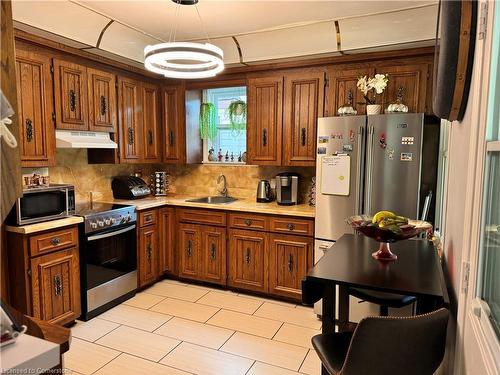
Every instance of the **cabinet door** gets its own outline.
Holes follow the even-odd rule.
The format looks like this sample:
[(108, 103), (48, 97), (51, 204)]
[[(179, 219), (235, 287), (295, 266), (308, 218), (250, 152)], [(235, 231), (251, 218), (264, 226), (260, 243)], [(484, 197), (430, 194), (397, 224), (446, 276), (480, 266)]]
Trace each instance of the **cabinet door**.
[(54, 88), (56, 124), (56, 128), (60, 129), (75, 130), (89, 130), (88, 115), (87, 68), (81, 65), (57, 59), (54, 59)]
[(163, 122), (164, 146), (164, 153), (163, 158), (165, 163), (174, 164), (181, 164), (185, 163), (186, 157), (185, 121), (184, 114), (184, 98), (182, 86), (171, 86), (163, 89), (162, 97), (163, 105), (163, 114), (162, 118)]
[(87, 68), (88, 80), (89, 104), (89, 126), (91, 131), (116, 132), (117, 111), (116, 106), (116, 79), (114, 74), (101, 71), (95, 69)]
[(155, 281), (158, 276), (158, 245), (157, 243), (158, 229), (157, 225), (151, 225), (139, 229), (139, 245), (138, 254), (139, 276), (139, 286), (141, 287)]
[(324, 95), (325, 83), (325, 73), (322, 71), (303, 71), (285, 75), (284, 114), (284, 135), (283, 139), (284, 155), (284, 159), (283, 164), (293, 166), (314, 166), (316, 155), (316, 138), (317, 118), (323, 116)]
[(159, 234), (160, 238), (159, 259), (159, 270), (160, 274), (165, 273), (175, 273), (175, 210), (172, 208), (164, 208), (160, 210), (159, 221)]
[(252, 78), (248, 80), (247, 93), (248, 100), (247, 109), (247, 160), (249, 164), (266, 165), (281, 165), (282, 143), (282, 122), (283, 108), (282, 104), (283, 88), (283, 77), (279, 76), (274, 77), (256, 78)]
[(28, 167), (55, 166), (55, 135), (52, 117), (53, 109), (53, 99), (52, 80), (50, 71), (51, 59), (43, 55), (16, 49), (16, 69), (18, 89), (18, 111), (20, 132), (21, 166)]
[(210, 227), (207, 226), (202, 228), (202, 248), (200, 254), (201, 258), (200, 262), (202, 266), (202, 271), (200, 276), (206, 281), (226, 285), (226, 228)]
[(230, 230), (229, 235), (230, 240), (228, 257), (229, 259), (228, 284), (235, 287), (245, 289), (262, 292), (268, 292), (268, 266), (267, 243), (267, 234), (260, 232), (237, 230)]
[(388, 104), (395, 102), (399, 94), (403, 103), (408, 106), (409, 112), (426, 112), (426, 97), (428, 73), (428, 64), (401, 65), (384, 67), (378, 67), (375, 73), (387, 73), (389, 81), (386, 89), (382, 95), (382, 100), (384, 111)]
[(341, 106), (350, 105), (357, 111), (358, 115), (366, 114), (366, 105), (357, 103), (365, 103), (362, 92), (357, 87), (357, 82), (360, 77), (373, 75), (373, 70), (368, 68), (350, 69), (344, 69), (341, 67), (330, 68), (328, 74), (328, 86), (326, 91), (325, 110), (325, 116), (337, 116), (337, 111)]
[(140, 84), (136, 81), (129, 79), (119, 77), (118, 81), (119, 85), (118, 96), (120, 124), (120, 157), (122, 163), (135, 163), (140, 161), (142, 137), (141, 131), (142, 127), (142, 113), (140, 89)]
[(143, 114), (143, 158), (145, 162), (161, 162), (160, 152), (161, 148), (161, 139), (159, 130), (158, 113), (158, 90), (156, 86), (147, 84), (143, 84), (142, 90)]
[(270, 260), (269, 273), (270, 293), (300, 299), (301, 297), (301, 282), (307, 273), (308, 269), (312, 262), (309, 261), (312, 254), (313, 244), (313, 239), (304, 237), (280, 235), (274, 234), (270, 236)]
[(178, 250), (177, 254), (179, 261), (179, 276), (181, 277), (197, 279), (200, 277), (199, 262), (199, 255), (201, 244), (201, 230), (199, 226), (190, 224), (178, 224)]
[(32, 296), (33, 304), (33, 316), (51, 323), (65, 324), (74, 320), (80, 316), (80, 285), (78, 249), (75, 247), (65, 250), (33, 258), (30, 260)]

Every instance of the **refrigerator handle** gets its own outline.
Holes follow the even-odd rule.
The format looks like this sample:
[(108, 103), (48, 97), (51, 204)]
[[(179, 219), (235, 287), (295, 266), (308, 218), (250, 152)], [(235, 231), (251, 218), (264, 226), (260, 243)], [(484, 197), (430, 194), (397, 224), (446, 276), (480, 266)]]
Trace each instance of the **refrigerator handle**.
[(356, 197), (355, 204), (355, 214), (360, 216), (361, 212), (361, 203), (362, 199), (361, 192), (361, 183), (362, 161), (362, 152), (363, 146), (364, 127), (361, 126), (358, 130), (357, 143), (357, 153), (356, 176), (356, 183), (355, 190)]
[(371, 215), (372, 205), (372, 183), (373, 163), (374, 131), (374, 127), (370, 126), (368, 129), (367, 155), (366, 170), (366, 177), (365, 200), (365, 214)]

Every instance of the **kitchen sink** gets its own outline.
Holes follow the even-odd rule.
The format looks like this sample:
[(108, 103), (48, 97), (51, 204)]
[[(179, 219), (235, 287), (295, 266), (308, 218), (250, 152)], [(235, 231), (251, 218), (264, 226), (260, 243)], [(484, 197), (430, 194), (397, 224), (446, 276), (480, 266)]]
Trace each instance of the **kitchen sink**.
[(236, 198), (227, 196), (207, 196), (209, 197), (204, 197), (191, 199), (187, 199), (186, 202), (206, 203), (211, 204), (225, 204), (233, 202), (237, 200)]

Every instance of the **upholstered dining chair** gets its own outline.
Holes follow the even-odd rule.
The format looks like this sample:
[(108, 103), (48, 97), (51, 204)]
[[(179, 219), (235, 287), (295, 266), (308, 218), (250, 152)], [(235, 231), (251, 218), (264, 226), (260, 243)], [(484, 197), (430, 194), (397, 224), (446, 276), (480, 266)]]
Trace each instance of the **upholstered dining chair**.
[(380, 292), (375, 291), (366, 289), (356, 288), (348, 288), (348, 294), (353, 296), (363, 301), (373, 303), (379, 305), (379, 316), (389, 316), (389, 307), (394, 308), (401, 308), (408, 305), (413, 304), (414, 306), (417, 301), (417, 297), (410, 295), (404, 295), (392, 293)]
[(447, 326), (449, 312), (445, 309), (440, 309), (430, 313), (411, 317), (368, 317), (361, 320), (353, 332), (345, 332), (315, 335), (312, 339), (312, 343), (323, 365), (331, 375), (432, 375), (439, 366), (444, 356)]

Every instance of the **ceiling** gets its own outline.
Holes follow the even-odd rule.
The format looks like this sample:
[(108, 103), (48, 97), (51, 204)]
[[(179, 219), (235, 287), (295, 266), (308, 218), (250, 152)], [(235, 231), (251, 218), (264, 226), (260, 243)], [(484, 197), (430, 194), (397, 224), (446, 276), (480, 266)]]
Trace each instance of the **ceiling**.
[(17, 28), (93, 53), (143, 67), (145, 45), (172, 40), (171, 33), (175, 30), (175, 40), (203, 40), (207, 31), (211, 42), (223, 50), (225, 64), (229, 66), (256, 64), (284, 59), (296, 59), (380, 50), (407, 48), (432, 45), (436, 34), (438, 1), (296, 1), (200, 0), (197, 7), (201, 16), (201, 23), (194, 6), (180, 6), (168, 0), (13, 0), (13, 17)]
[[(225, 36), (230, 36), (306, 23), (359, 16), (411, 8), (428, 4), (434, 4), (438, 1), (355, 1), (351, 0), (335, 1), (274, 1), (256, 0), (252, 1), (244, 0), (200, 0), (197, 6), (202, 20), (209, 37), (215, 38)], [(177, 40), (187, 40), (206, 37), (194, 6), (179, 6), (170, 0), (138, 1), (70, 0), (100, 13), (163, 40), (168, 41), (172, 30), (177, 22)], [(176, 18), (176, 10), (180, 11)]]

